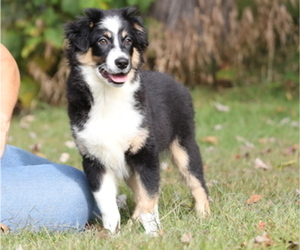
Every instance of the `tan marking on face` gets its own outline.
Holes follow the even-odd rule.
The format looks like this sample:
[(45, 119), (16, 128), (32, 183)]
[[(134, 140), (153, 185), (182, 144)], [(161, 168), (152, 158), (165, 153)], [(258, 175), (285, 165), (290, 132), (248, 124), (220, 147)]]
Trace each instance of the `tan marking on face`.
[(140, 63), (140, 55), (139, 51), (135, 48), (133, 48), (133, 52), (131, 60), (132, 62), (132, 67), (135, 69), (137, 69)]
[(101, 57), (93, 56), (92, 53), (92, 49), (90, 48), (87, 52), (83, 53), (79, 53), (77, 54), (77, 58), (80, 63), (84, 65), (94, 66), (99, 63), (101, 62)]
[(149, 131), (146, 129), (140, 129), (138, 133), (132, 140), (130, 144), (130, 151), (132, 154), (136, 154), (145, 144), (149, 134)]
[(133, 192), (134, 196), (134, 200), (136, 204), (136, 206), (132, 217), (139, 220), (141, 215), (149, 213), (153, 213), (155, 212), (155, 208), (157, 208), (158, 199), (158, 195), (152, 197), (149, 195), (141, 181), (140, 176), (137, 174), (133, 174), (127, 181), (128, 186), (130, 187)]
[(128, 35), (128, 31), (127, 33), (124, 29), (122, 32), (122, 38), (124, 38)]
[(94, 23), (92, 22), (91, 23), (90, 21), (89, 26), (91, 29), (94, 25)]
[(189, 163), (189, 159), (188, 155), (183, 147), (179, 144), (178, 139), (174, 140), (170, 147), (174, 162), (178, 167), (187, 184), (190, 189), (195, 200), (195, 207), (198, 214), (202, 217), (204, 217), (210, 213), (209, 203), (207, 195), (199, 180), (190, 173), (188, 169)]
[(109, 38), (113, 37), (112, 36), (112, 33), (108, 31), (103, 34), (103, 35)]

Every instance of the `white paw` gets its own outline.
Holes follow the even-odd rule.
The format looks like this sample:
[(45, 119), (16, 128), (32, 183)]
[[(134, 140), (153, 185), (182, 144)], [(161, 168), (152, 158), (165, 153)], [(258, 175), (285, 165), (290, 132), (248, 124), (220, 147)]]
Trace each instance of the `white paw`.
[(109, 230), (112, 233), (114, 233), (120, 229), (120, 213), (117, 211), (115, 211), (108, 214), (102, 214), (102, 220), (104, 228)]
[(152, 213), (140, 214), (139, 218), (145, 230), (146, 234), (153, 236), (157, 236), (160, 228), (160, 224), (159, 217), (157, 209), (155, 209), (154, 213)]

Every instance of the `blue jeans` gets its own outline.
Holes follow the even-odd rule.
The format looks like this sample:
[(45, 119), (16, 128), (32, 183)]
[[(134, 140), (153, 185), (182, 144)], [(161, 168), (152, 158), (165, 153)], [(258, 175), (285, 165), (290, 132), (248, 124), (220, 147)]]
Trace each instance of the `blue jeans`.
[(53, 231), (78, 230), (83, 230), (87, 222), (95, 218), (95, 214), (99, 214), (95, 201), (91, 192), (84, 173), (78, 169), (68, 166), (53, 163), (47, 160), (15, 147), (7, 145), (5, 152), (1, 160), (1, 222), (10, 228), (11, 231), (17, 231), (23, 229), (34, 230), (39, 230), (43, 228)]

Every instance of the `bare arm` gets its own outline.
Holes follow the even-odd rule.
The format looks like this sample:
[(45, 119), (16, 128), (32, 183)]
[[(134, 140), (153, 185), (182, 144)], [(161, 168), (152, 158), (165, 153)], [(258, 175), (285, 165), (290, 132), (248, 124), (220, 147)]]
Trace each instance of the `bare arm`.
[(11, 54), (4, 45), (0, 44), (0, 51), (1, 55), (0, 66), (0, 73), (1, 77), (0, 88), (0, 158), (2, 155), (4, 150), (9, 129), (10, 125), (10, 121), (12, 116), (13, 110), (17, 100), (20, 86), (20, 75), (19, 70), (17, 64), (15, 60)]

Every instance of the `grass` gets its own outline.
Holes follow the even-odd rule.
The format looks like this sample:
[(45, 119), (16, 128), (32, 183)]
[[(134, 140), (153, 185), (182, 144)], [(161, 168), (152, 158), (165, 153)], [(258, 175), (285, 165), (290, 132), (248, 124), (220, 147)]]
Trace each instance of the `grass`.
[[(197, 137), (205, 164), (205, 173), (212, 200), (211, 206), (212, 214), (209, 219), (201, 220), (196, 217), (192, 207), (192, 200), (176, 169), (170, 166), (162, 172), (161, 196), (159, 206), (162, 222), (163, 236), (155, 238), (147, 237), (138, 223), (127, 223), (134, 205), (128, 188), (123, 184), (120, 188), (120, 193), (128, 194), (128, 209), (122, 210), (122, 230), (119, 235), (111, 237), (99, 229), (91, 229), (81, 233), (53, 233), (45, 230), (38, 233), (24, 232), (1, 236), (1, 249), (17, 249), (18, 245), (24, 249), (213, 249), (266, 249), (265, 243), (253, 243), (254, 238), (267, 232), (271, 240), (268, 249), (286, 249), (293, 246), (288, 241), (299, 242), (299, 196), (296, 192), (299, 187), (299, 170), (298, 165), (299, 131), (298, 123), (299, 117), (298, 99), (287, 100), (284, 91), (277, 91), (264, 86), (250, 86), (246, 88), (235, 88), (217, 93), (203, 88), (192, 91), (196, 111)], [(81, 160), (75, 148), (68, 148), (64, 142), (72, 140), (69, 130), (68, 120), (65, 109), (43, 105), (33, 112), (34, 120), (26, 123), (21, 115), (13, 118), (10, 143), (30, 151), (30, 145), (39, 144), (39, 152), (49, 159), (57, 162), (63, 152), (70, 154), (70, 159), (65, 163), (81, 169)], [(258, 157), (271, 168), (267, 170), (254, 168), (254, 160)], [(218, 111), (215, 106), (216, 102), (228, 106), (229, 112)], [(254, 195), (260, 195), (261, 199), (254, 203), (246, 201)], [(181, 237), (187, 233), (192, 235), (188, 243), (183, 243)]]

